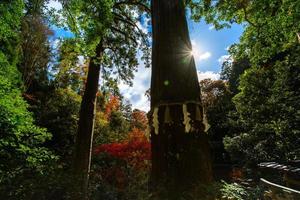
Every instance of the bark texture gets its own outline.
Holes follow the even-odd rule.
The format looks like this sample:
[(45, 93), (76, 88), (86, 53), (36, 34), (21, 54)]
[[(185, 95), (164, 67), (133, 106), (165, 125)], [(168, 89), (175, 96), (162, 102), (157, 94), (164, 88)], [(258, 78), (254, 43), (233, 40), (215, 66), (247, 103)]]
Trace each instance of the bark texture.
[(200, 91), (194, 59), (191, 54), (192, 47), (189, 36), (185, 14), (185, 8), (182, 0), (152, 0), (152, 15), (153, 37), (152, 77), (151, 84), (151, 105), (154, 106), (159, 103), (168, 102), (182, 102), (186, 100), (191, 100), (200, 101)]
[[(151, 188), (153, 192), (159, 192), (160, 188), (167, 188), (167, 195), (166, 199), (179, 199), (180, 195), (190, 190), (193, 186), (201, 183), (205, 184), (212, 181), (212, 175), (209, 144), (207, 135), (204, 131), (203, 120), (197, 120), (196, 109), (200, 110), (203, 117), (200, 94), (200, 89), (194, 59), (191, 54), (192, 48), (189, 36), (185, 12), (185, 8), (183, 0), (152, 0), (152, 16), (153, 38), (152, 67), (151, 90), (151, 109), (152, 113), (155, 108), (159, 108), (158, 114), (159, 128), (158, 135), (152, 127), (151, 134), (152, 152)], [(185, 132), (183, 109), (183, 104), (187, 104), (187, 109), (190, 114), (192, 129), (189, 133)], [(167, 107), (170, 112), (166, 111)]]
[(96, 97), (98, 90), (99, 79), (100, 73), (100, 61), (103, 50), (101, 44), (99, 44), (96, 49), (96, 56), (91, 58), (88, 68), (88, 72), (86, 84), (84, 94), (82, 98), (81, 106), (80, 110), (78, 126), (78, 130), (76, 138), (73, 167), (73, 172), (76, 178), (76, 188), (78, 191), (73, 199), (84, 200), (82, 199), (87, 199), (87, 193), (91, 160), (92, 146), (94, 126), (95, 111), (96, 101)]

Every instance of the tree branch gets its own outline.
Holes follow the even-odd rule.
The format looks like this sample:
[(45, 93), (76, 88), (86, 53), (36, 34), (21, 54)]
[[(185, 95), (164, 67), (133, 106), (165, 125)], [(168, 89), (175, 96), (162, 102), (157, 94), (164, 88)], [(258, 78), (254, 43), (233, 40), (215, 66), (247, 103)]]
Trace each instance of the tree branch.
[(245, 20), (250, 24), (255, 27), (257, 28), (258, 26), (252, 22), (251, 21), (248, 17), (247, 12), (245, 7), (243, 7), (244, 15)]
[(135, 24), (129, 17), (125, 15), (126, 17), (126, 19), (124, 18), (119, 14), (115, 12), (112, 13), (115, 15), (115, 18), (123, 22), (132, 26), (135, 26)]
[(127, 1), (122, 1), (115, 3), (113, 7), (118, 7), (122, 5), (131, 5), (143, 8), (144, 11), (148, 13), (151, 13), (151, 9), (146, 5), (141, 2), (142, 1), (129, 0)]
[(111, 30), (117, 32), (125, 37), (125, 39), (128, 38), (134, 42), (136, 46), (137, 44), (138, 46), (137, 40), (136, 42), (135, 38), (132, 37), (127, 34), (123, 31), (115, 27), (111, 27)]
[(117, 18), (119, 20), (130, 25), (134, 28), (137, 29), (138, 33), (138, 34), (142, 39), (145, 44), (147, 44), (147, 39), (144, 32), (138, 27), (136, 23), (131, 20), (131, 18), (124, 13), (123, 14), (122, 12), (123, 16), (119, 14), (114, 12), (114, 14)]

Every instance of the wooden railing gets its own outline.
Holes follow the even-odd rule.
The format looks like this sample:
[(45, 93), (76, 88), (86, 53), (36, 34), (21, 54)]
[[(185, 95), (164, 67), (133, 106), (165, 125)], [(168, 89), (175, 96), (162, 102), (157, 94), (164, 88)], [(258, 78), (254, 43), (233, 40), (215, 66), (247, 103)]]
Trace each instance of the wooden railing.
[(280, 185), (273, 183), (262, 178), (260, 180), (262, 185), (267, 188), (267, 189), (264, 195), (265, 200), (300, 200), (300, 191), (293, 189)]

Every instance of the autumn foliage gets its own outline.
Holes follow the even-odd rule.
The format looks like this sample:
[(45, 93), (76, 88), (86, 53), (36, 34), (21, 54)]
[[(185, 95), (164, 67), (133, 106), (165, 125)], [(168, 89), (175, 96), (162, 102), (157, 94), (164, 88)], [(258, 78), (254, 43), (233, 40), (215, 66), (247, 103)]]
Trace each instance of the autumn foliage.
[(149, 161), (151, 156), (151, 148), (150, 143), (145, 135), (140, 129), (134, 128), (133, 129), (128, 135), (128, 138), (124, 141), (123, 142), (107, 144), (103, 144), (94, 148), (94, 155), (97, 155), (101, 153), (106, 153), (111, 156), (125, 161), (131, 166), (137, 169), (139, 169), (147, 167)]
[(132, 116), (132, 122), (131, 122), (133, 127), (140, 128), (138, 129), (145, 130), (147, 128), (148, 124), (148, 119), (146, 113), (146, 112), (136, 109), (134, 111), (133, 109)]
[(118, 110), (118, 109), (120, 105), (120, 101), (118, 96), (111, 95), (106, 105), (105, 106), (105, 115), (106, 119), (109, 119), (111, 115), (112, 111)]

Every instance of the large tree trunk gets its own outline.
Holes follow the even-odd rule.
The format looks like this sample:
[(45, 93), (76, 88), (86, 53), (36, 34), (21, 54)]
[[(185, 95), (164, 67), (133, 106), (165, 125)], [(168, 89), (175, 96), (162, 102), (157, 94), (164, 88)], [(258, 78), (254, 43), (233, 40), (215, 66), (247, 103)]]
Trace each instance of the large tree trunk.
[(84, 94), (82, 99), (79, 117), (78, 128), (75, 147), (73, 167), (73, 172), (75, 176), (76, 180), (76, 190), (74, 198), (80, 200), (87, 199), (87, 193), (91, 160), (92, 146), (94, 125), (95, 111), (96, 101), (96, 97), (98, 90), (99, 79), (100, 73), (100, 61), (103, 51), (102, 46), (103, 45), (99, 44), (96, 49), (96, 56), (91, 58), (88, 69), (87, 81), (86, 82)]
[(207, 135), (204, 131), (203, 114), (200, 96), (200, 89), (194, 59), (191, 53), (192, 49), (188, 31), (183, 0), (152, 0), (152, 16), (153, 38), (152, 67), (151, 90), (151, 125), (152, 159), (151, 184), (153, 192), (158, 192), (159, 188), (167, 188), (168, 194), (168, 199), (179, 199), (178, 195), (183, 192), (187, 192), (194, 184), (205, 184), (212, 181), (212, 175), (209, 144)]

